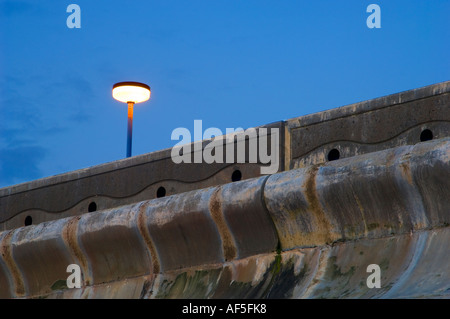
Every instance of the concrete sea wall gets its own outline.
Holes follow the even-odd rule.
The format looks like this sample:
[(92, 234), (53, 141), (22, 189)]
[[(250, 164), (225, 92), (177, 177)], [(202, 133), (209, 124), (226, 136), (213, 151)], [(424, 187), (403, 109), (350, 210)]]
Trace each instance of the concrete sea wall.
[[(448, 246), (450, 232), (450, 81), (314, 114), (274, 123), (257, 128), (256, 142), (261, 139), (260, 128), (276, 128), (280, 133), (277, 139), (280, 146), (278, 171), (271, 175), (261, 175), (263, 162), (174, 164), (170, 156), (170, 149), (105, 164), (0, 189), (0, 298), (430, 298), (450, 298), (450, 256)], [(81, 271), (81, 288), (67, 288), (67, 265), (77, 264)], [(381, 272), (381, 288), (369, 288), (367, 266), (377, 264)], [(209, 141), (201, 141), (203, 149)]]
[[(0, 232), (0, 297), (88, 297), (155, 298), (184, 297), (210, 298), (219, 297), (309, 297), (313, 298), (344, 297), (449, 297), (450, 285), (448, 242), (450, 238), (450, 139), (446, 138), (372, 153), (338, 161), (282, 172), (276, 174), (140, 202), (115, 208)], [(82, 270), (82, 289), (65, 288), (66, 270), (68, 264), (78, 264)], [(369, 264), (380, 264), (382, 289), (369, 289), (365, 283), (368, 276), (366, 269)]]

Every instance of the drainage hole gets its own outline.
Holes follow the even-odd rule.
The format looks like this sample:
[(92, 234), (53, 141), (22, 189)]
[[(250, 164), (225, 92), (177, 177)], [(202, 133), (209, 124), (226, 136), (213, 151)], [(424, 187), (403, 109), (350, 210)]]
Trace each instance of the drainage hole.
[(166, 194), (166, 190), (165, 188), (161, 186), (161, 187), (158, 188), (156, 194), (157, 198), (160, 198), (165, 196)]
[(330, 150), (327, 157), (328, 159), (328, 161), (332, 161), (337, 160), (340, 158), (340, 153), (337, 149), (334, 149)]
[(32, 225), (32, 217), (30, 216), (26, 216), (24, 223), (25, 227), (26, 226)]
[(431, 130), (427, 129), (426, 129), (422, 131), (420, 135), (420, 140), (421, 142), (428, 141), (433, 139), (433, 134)]
[(232, 182), (239, 181), (242, 179), (242, 174), (240, 170), (236, 170), (232, 173), (231, 180), (232, 178)]
[(97, 204), (95, 202), (91, 202), (88, 207), (88, 212), (93, 212), (97, 210)]

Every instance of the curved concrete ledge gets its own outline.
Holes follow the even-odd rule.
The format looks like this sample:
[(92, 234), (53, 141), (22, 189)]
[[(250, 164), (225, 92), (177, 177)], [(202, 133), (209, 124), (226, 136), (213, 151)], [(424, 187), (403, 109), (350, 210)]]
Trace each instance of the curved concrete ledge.
[(409, 146), (405, 146), (295, 170), (279, 173), (269, 177), (264, 190), (266, 205), (275, 224), (282, 249), (321, 245), (341, 240), (348, 240), (366, 237), (375, 238), (404, 233), (429, 228), (446, 226), (450, 224), (450, 139), (447, 138)]
[[(50, 298), (184, 298), (450, 298), (450, 282), (448, 244), (450, 237), (450, 227), (416, 233), (376, 239), (365, 239), (311, 248), (294, 249), (277, 254), (271, 253), (252, 256), (219, 264), (174, 271), (161, 274), (130, 278), (110, 283), (73, 289), (57, 290), (43, 297)], [(381, 269), (381, 288), (368, 288), (366, 282), (369, 274), (366, 267), (370, 264), (378, 264)]]
[[(225, 223), (229, 229), (234, 243), (236, 247), (236, 258), (242, 258), (258, 254), (277, 250), (278, 238), (273, 222), (268, 213), (263, 200), (263, 190), (267, 177), (263, 177), (243, 182), (227, 184), (220, 188), (220, 195), (221, 209)], [(227, 258), (228, 261), (233, 258)]]
[(140, 233), (139, 217), (139, 204), (127, 207), (119, 208), (107, 211), (97, 214), (88, 214), (79, 220), (76, 232), (76, 236), (79, 246), (79, 251), (86, 260), (81, 264), (85, 264), (86, 271), (82, 271), (86, 275), (84, 279), (86, 283), (96, 284), (129, 277), (144, 275), (152, 272), (152, 266), (154, 261), (150, 253), (147, 249), (146, 243)]
[(186, 193), (157, 200), (145, 203), (145, 213), (146, 223), (149, 233), (157, 254), (160, 266), (160, 272), (204, 264), (219, 263), (224, 261), (221, 239), (220, 233), (209, 211), (209, 202), (214, 191), (214, 187), (208, 189)]
[[(189, 192), (21, 228), (0, 233), (0, 297), (37, 297), (41, 296), (86, 297), (165, 297), (333, 297), (425, 295), (447, 294), (449, 257), (446, 250), (449, 234), (450, 214), (450, 137), (378, 152), (253, 179)], [(361, 286), (363, 267), (370, 263), (388, 264), (383, 273), (386, 290), (376, 293)], [(78, 264), (82, 271), (82, 289), (64, 289), (68, 264)], [(409, 278), (428, 277), (423, 271), (434, 271), (429, 283), (414, 288)], [(447, 280), (442, 284), (435, 282), (438, 277)], [(429, 261), (429, 254), (433, 254), (433, 261)]]
[[(268, 133), (278, 141), (277, 172), (325, 164), (332, 153), (342, 159), (407, 145), (413, 145), (429, 139), (441, 139), (450, 137), (450, 80), (424, 87), (373, 99), (317, 113), (275, 122), (255, 128), (256, 135), (250, 134), (244, 147), (236, 141), (223, 149), (223, 163), (191, 163), (175, 164), (171, 157), (171, 148), (99, 165), (0, 189), (0, 232), (20, 227), (83, 214), (98, 210), (110, 209), (160, 197), (162, 193), (166, 196), (222, 185), (233, 180), (233, 174), (238, 171), (241, 179), (257, 178), (265, 174), (263, 169), (268, 163), (262, 163), (260, 155), (254, 163), (249, 155), (250, 146), (266, 140), (266, 134), (259, 135), (261, 128), (269, 129)], [(190, 144), (199, 146), (196, 152), (209, 147), (211, 140), (203, 140)], [(246, 163), (237, 162), (237, 149), (245, 150)], [(271, 154), (271, 142), (266, 147)], [(216, 141), (225, 141), (225, 135)], [(317, 178), (323, 173), (321, 167)], [(231, 162), (226, 158), (235, 158)], [(233, 149), (233, 154), (227, 153)]]
[(262, 188), (267, 177), (259, 179), (252, 179), (238, 183), (189, 192), (88, 214), (47, 222), (34, 226), (23, 227), (0, 233), (0, 248), (3, 253), (0, 258), (0, 282), (4, 283), (0, 288), (0, 294), (4, 297), (27, 297), (44, 295), (65, 286), (65, 281), (68, 276), (66, 269), (69, 264), (78, 264), (82, 272), (83, 286), (94, 286), (140, 276), (149, 275), (204, 265), (220, 264), (226, 261), (275, 250), (278, 242), (274, 226), (264, 206), (262, 195)]

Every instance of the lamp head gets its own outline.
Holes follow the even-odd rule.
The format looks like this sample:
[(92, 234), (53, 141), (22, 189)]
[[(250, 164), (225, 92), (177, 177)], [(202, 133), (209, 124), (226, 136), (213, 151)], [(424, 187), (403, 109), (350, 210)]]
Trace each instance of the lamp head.
[(120, 82), (113, 85), (112, 94), (113, 98), (121, 102), (130, 103), (128, 102), (136, 103), (140, 103), (146, 101), (150, 98), (151, 92), (150, 87), (144, 83), (134, 82)]

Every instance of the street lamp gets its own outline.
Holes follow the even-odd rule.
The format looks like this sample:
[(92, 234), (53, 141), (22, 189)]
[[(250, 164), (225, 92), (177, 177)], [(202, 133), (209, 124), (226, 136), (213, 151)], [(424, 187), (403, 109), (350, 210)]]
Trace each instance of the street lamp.
[(133, 108), (135, 103), (140, 103), (146, 101), (150, 98), (151, 91), (149, 86), (145, 84), (137, 82), (120, 82), (113, 85), (112, 94), (114, 99), (128, 104), (128, 118), (127, 141), (127, 157), (131, 157), (132, 137)]

